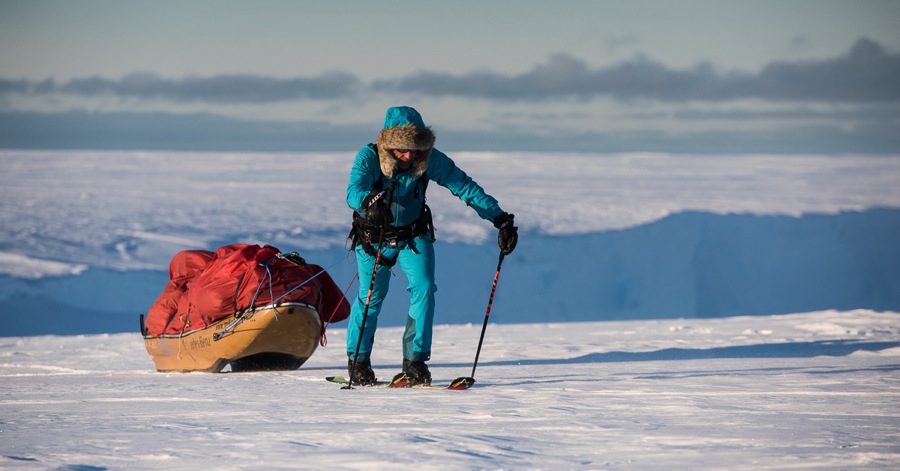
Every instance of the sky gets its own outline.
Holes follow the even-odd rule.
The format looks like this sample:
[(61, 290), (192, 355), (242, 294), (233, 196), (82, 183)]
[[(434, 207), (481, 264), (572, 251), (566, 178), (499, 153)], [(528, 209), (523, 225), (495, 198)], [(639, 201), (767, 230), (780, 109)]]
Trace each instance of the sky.
[(541, 1), (372, 2), (354, 1), (40, 1), (0, 0), (0, 148), (61, 148), (290, 151), (355, 150), (376, 137), (386, 108), (398, 104), (417, 107), (438, 137), (437, 146), (445, 150), (748, 153), (900, 153), (900, 2), (894, 1)]

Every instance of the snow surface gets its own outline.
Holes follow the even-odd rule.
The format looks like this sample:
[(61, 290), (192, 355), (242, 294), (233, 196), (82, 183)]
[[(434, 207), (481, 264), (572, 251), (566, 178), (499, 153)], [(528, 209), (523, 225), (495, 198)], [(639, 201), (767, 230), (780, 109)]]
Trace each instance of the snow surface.
[[(0, 469), (394, 469), (412, 466), (416, 469), (897, 469), (900, 459), (900, 314), (865, 311), (829, 311), (779, 316), (709, 319), (489, 325), (475, 377), (479, 381), (468, 391), (363, 389), (344, 390), (322, 378), (344, 372), (343, 329), (329, 330), (329, 347), (321, 348), (299, 371), (274, 373), (156, 374), (137, 334), (0, 338)], [(438, 326), (432, 370), (437, 383), (469, 375), (481, 325)], [(400, 328), (380, 328), (373, 362), (378, 376), (389, 378), (399, 369)]]
[[(829, 309), (900, 310), (900, 156), (701, 156), (658, 154), (571, 154), (459, 153), (453, 158), (517, 217), (521, 238), (519, 250), (505, 262), (500, 299), (507, 304), (504, 322), (576, 321), (781, 314)], [(0, 335), (77, 334), (135, 331), (138, 313), (146, 312), (167, 281), (167, 263), (179, 249), (209, 249), (235, 242), (271, 244), (327, 267), (342, 288), (351, 281), (356, 266), (344, 247), (351, 214), (343, 198), (354, 152), (289, 154), (48, 151), (0, 151), (0, 316)], [(484, 308), (484, 292), (496, 265), (495, 229), (436, 184), (427, 194), (437, 225), (438, 323), (474, 323)], [(403, 325), (407, 300), (402, 289), (391, 290), (381, 325)], [(406, 283), (400, 271), (394, 286)]]
[[(342, 288), (351, 281), (355, 265), (343, 247), (349, 218), (343, 194), (353, 153), (296, 154), (39, 151), (0, 151), (0, 469), (51, 469), (380, 469), (410, 463), (422, 469), (898, 469), (900, 460), (900, 156), (834, 156), (458, 153), (453, 158), (518, 218), (521, 245), (504, 265), (473, 389), (465, 392), (415, 390), (343, 389), (322, 379), (345, 371), (344, 325), (329, 326), (329, 343), (294, 373), (156, 374), (137, 331), (137, 313), (145, 312), (167, 282), (167, 265), (174, 252), (238, 242), (269, 243), (327, 267)], [(438, 230), (438, 307), (432, 370), (438, 383), (470, 374), (497, 257), (494, 228), (436, 185), (428, 191)], [(382, 317), (373, 357), (377, 374), (384, 379), (398, 371), (405, 279), (399, 271)]]

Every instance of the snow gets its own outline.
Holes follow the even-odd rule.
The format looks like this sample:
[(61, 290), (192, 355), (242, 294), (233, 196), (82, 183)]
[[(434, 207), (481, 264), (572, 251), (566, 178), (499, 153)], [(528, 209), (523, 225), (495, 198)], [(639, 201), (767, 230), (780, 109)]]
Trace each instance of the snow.
[[(343, 389), (322, 379), (345, 371), (344, 324), (328, 326), (328, 341), (300, 370), (280, 373), (156, 374), (137, 331), (137, 313), (145, 312), (167, 281), (167, 265), (174, 252), (238, 242), (270, 243), (327, 267), (342, 288), (352, 280), (354, 265), (343, 247), (349, 218), (343, 193), (353, 152), (292, 154), (48, 151), (0, 152), (0, 468), (5, 469), (312, 469), (386, 469), (410, 462), (421, 469), (897, 469), (900, 458), (900, 157), (735, 155), (451, 153), (457, 162), (515, 215), (522, 236), (518, 250), (505, 260), (473, 388), (467, 391)], [(438, 231), (438, 308), (432, 371), (438, 384), (470, 374), (497, 258), (494, 229), (437, 185), (428, 192)], [(378, 332), (373, 360), (377, 374), (385, 379), (399, 370), (404, 277), (399, 271)]]
[(88, 269), (87, 265), (81, 264), (73, 264), (48, 260), (43, 260), (37, 259), (23, 255), (11, 253), (0, 253), (0, 273), (10, 275), (17, 278), (32, 279), (39, 279), (48, 276), (79, 275)]
[[(343, 389), (322, 379), (344, 371), (343, 329), (329, 329), (329, 347), (321, 348), (299, 371), (278, 373), (156, 374), (137, 334), (0, 338), (2, 437), (0, 467), (7, 469), (187, 469), (212, 466), (218, 469), (392, 469), (412, 463), (418, 469), (896, 469), (900, 455), (900, 314), (865, 311), (826, 311), (778, 316), (677, 320), (489, 325), (475, 377), (478, 381), (470, 391)], [(445, 325), (438, 327), (432, 371), (438, 383), (469, 374), (481, 325)], [(374, 363), (379, 377), (393, 376), (398, 367), (400, 328), (380, 328)]]
[[(507, 322), (573, 321), (781, 314), (829, 309), (900, 310), (900, 156), (735, 155), (459, 153), (453, 158), (517, 217), (522, 237), (519, 250), (506, 261), (501, 296), (507, 304)], [(0, 151), (0, 316), (0, 335), (79, 334), (132, 331), (167, 281), (167, 263), (179, 249), (209, 249), (235, 242), (271, 244), (325, 266), (342, 287), (351, 281), (356, 265), (344, 249), (350, 216), (343, 198), (353, 153), (225, 153), (45, 151)], [(437, 223), (439, 323), (473, 323), (485, 300), (471, 294), (485, 290), (496, 265), (495, 229), (438, 185), (427, 194)], [(381, 325), (403, 325), (406, 300), (396, 288), (388, 299)], [(395, 286), (406, 282), (400, 271)]]

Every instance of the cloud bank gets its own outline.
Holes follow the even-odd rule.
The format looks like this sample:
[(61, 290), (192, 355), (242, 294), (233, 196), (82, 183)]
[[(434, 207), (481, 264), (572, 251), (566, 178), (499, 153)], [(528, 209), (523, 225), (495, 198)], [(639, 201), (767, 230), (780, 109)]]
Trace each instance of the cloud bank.
[(556, 54), (522, 74), (507, 75), (487, 70), (460, 74), (426, 71), (399, 77), (367, 80), (346, 72), (336, 71), (305, 77), (280, 78), (248, 74), (165, 78), (153, 73), (134, 73), (118, 79), (99, 77), (33, 80), (0, 77), (0, 148), (71, 148), (255, 150), (349, 150), (371, 138), (383, 107), (398, 103), (417, 103), (442, 112), (441, 143), (455, 142), (459, 150), (560, 150), (583, 151), (900, 153), (900, 53), (892, 53), (871, 39), (859, 38), (846, 53), (826, 59), (770, 63), (758, 71), (718, 71), (710, 62), (679, 70), (642, 56), (607, 67), (591, 68), (586, 61), (567, 54)]
[(151, 73), (137, 73), (118, 79), (95, 77), (74, 79), (60, 84), (51, 78), (39, 82), (0, 78), (0, 94), (50, 95), (57, 94), (85, 97), (113, 96), (125, 99), (161, 100), (218, 104), (268, 103), (306, 99), (319, 100), (363, 96), (370, 93), (410, 93), (433, 97), (454, 97), (483, 100), (535, 102), (569, 98), (587, 100), (598, 97), (610, 97), (622, 101), (645, 99), (667, 102), (707, 101), (714, 102), (743, 99), (845, 102), (849, 103), (900, 102), (900, 54), (887, 52), (881, 44), (861, 37), (846, 54), (832, 59), (791, 62), (773, 62), (757, 73), (738, 71), (719, 73), (712, 64), (704, 63), (685, 70), (672, 69), (642, 56), (607, 68), (591, 69), (585, 61), (563, 53), (552, 55), (543, 63), (520, 75), (507, 75), (486, 71), (457, 75), (439, 72), (421, 72), (397, 78), (377, 79), (367, 84), (360, 78), (345, 72), (332, 72), (317, 76), (284, 79), (243, 74), (167, 79)]
[(182, 79), (166, 79), (152, 73), (135, 73), (118, 80), (96, 77), (77, 79), (58, 84), (53, 78), (38, 82), (30, 82), (22, 80), (0, 80), (0, 93), (26, 93), (35, 95), (64, 94), (86, 97), (112, 96), (150, 100), (159, 99), (174, 101), (203, 102), (216, 104), (235, 103), (269, 103), (288, 100), (309, 99), (332, 99), (356, 93), (360, 85), (359, 79), (347, 73), (335, 72), (316, 77), (284, 79), (250, 75), (224, 75), (209, 77), (194, 77)]
[(721, 101), (754, 98), (772, 101), (782, 100), (860, 102), (900, 101), (900, 54), (889, 54), (880, 44), (861, 37), (846, 55), (828, 60), (796, 62), (773, 62), (756, 74), (745, 72), (718, 73), (708, 62), (687, 70), (670, 69), (658, 62), (643, 58), (621, 63), (613, 67), (591, 70), (584, 61), (565, 54), (557, 54), (523, 75), (507, 76), (486, 72), (458, 75), (423, 72), (416, 75), (397, 79), (376, 81), (371, 88), (380, 91), (414, 91), (431, 96), (455, 96), (501, 100), (522, 100), (531, 101), (570, 97), (588, 99), (599, 96), (609, 96), (619, 100), (647, 99), (668, 102), (705, 101)]

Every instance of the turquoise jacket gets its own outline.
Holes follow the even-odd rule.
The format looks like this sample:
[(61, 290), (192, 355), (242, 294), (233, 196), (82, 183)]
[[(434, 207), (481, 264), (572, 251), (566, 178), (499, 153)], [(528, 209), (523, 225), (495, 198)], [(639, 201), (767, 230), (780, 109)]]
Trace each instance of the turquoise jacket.
[[(445, 154), (431, 146), (433, 139), (430, 129), (426, 128), (418, 112), (409, 107), (398, 107), (389, 109), (385, 119), (384, 128), (376, 144), (368, 144), (357, 155), (350, 173), (346, 196), (347, 204), (364, 217), (363, 201), (376, 186), (376, 182), (380, 182), (380, 188), (394, 188), (390, 198), (394, 227), (409, 226), (418, 219), (425, 203), (425, 191), (428, 181), (432, 181), (446, 188), (454, 195), (474, 209), (479, 216), (490, 221), (503, 213), (496, 199), (489, 195)], [(382, 136), (393, 129), (411, 125), (431, 138), (426, 148), (419, 152), (417, 162), (408, 170), (400, 171), (395, 168), (393, 156), (383, 144), (379, 147), (378, 142), (384, 143)]]

